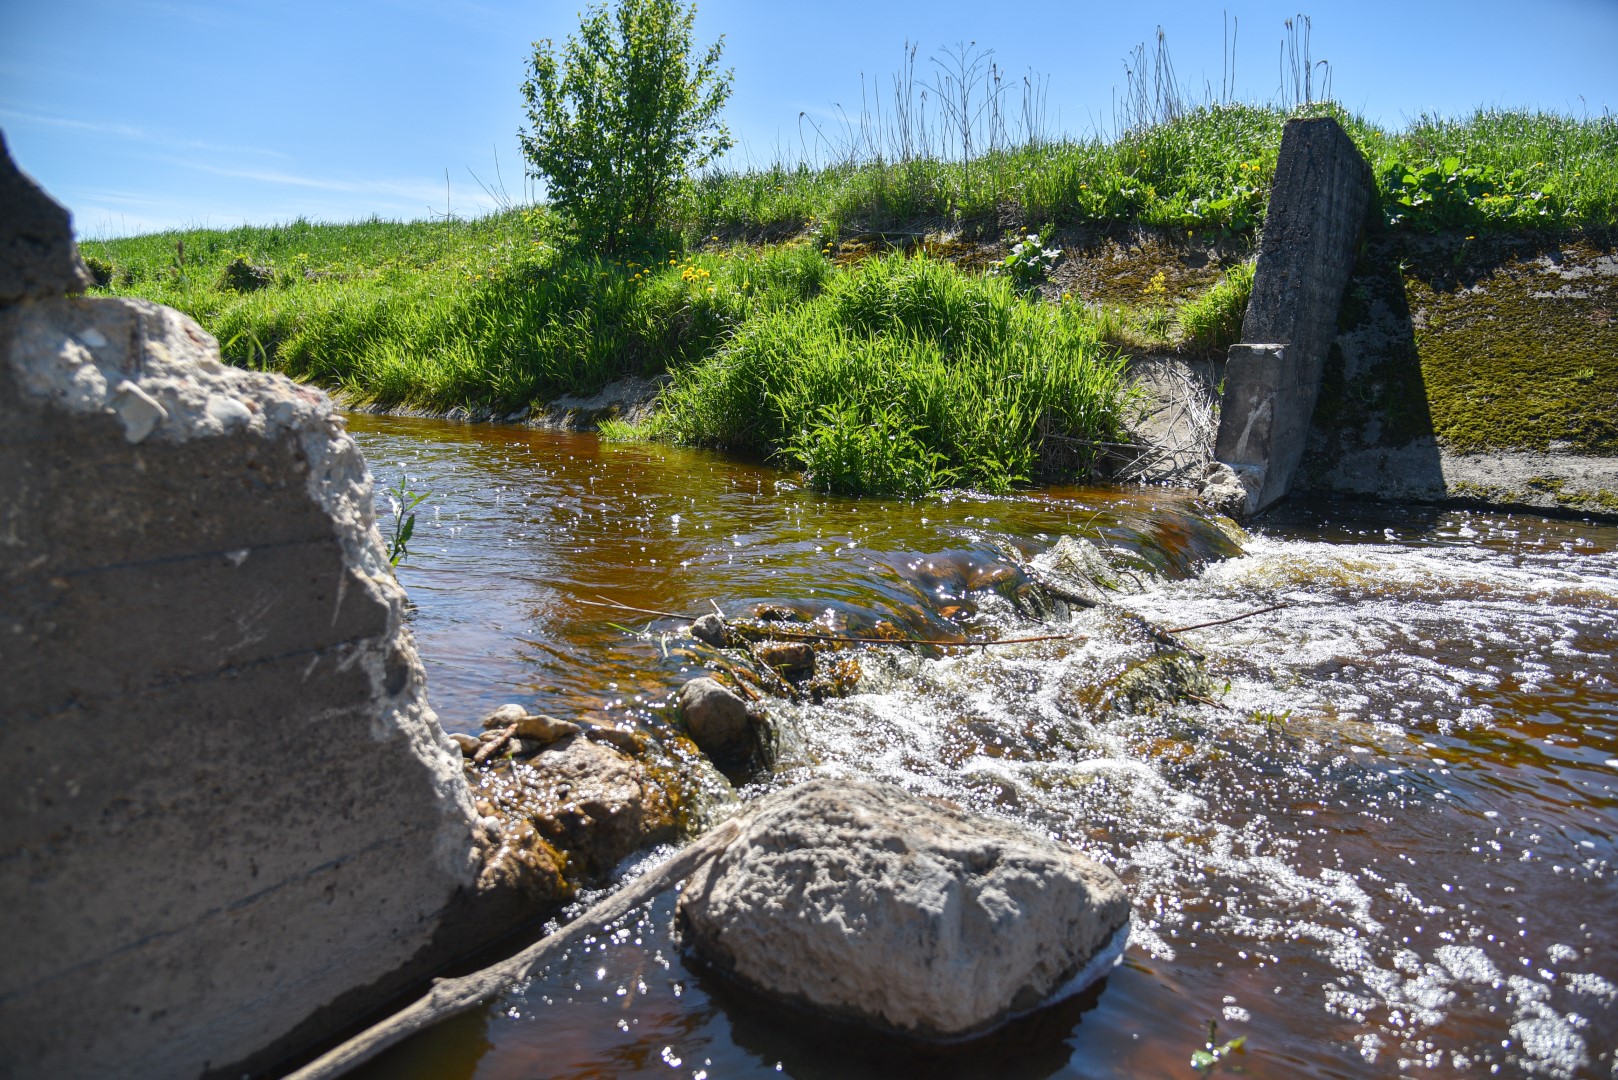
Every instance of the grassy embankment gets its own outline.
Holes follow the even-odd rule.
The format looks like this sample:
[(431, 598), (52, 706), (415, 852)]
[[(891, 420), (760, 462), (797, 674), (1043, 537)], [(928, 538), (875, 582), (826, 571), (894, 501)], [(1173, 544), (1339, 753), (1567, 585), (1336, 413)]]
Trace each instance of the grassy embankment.
[[(860, 261), (843, 254), (845, 238), (874, 231), (941, 229), (998, 237), (1003, 224), (1155, 228), (1242, 244), (1261, 222), (1284, 116), (1277, 110), (1223, 104), (1113, 139), (1046, 143), (953, 163), (930, 158), (714, 174), (690, 186), (679, 212), (677, 246), (616, 263), (572, 250), (543, 210), (517, 210), (474, 221), (308, 225), (174, 232), (83, 245), (117, 294), (144, 296), (186, 310), (217, 336), (234, 362), (273, 369), (384, 404), (514, 410), (571, 391), (589, 391), (620, 375), (673, 372), (669, 411), (646, 434), (779, 455), (840, 490), (908, 491), (949, 481), (996, 487), (1030, 478), (1055, 445), (1068, 466), (1083, 467), (1085, 440), (1108, 440), (1120, 413), (1115, 342), (1216, 348), (1233, 336), (1245, 298), (1242, 272), (1176, 308), (1146, 294), (1138, 310), (1092, 309), (1074, 300), (1042, 305), (1018, 297), (1007, 283), (934, 262)], [(1393, 133), (1337, 113), (1374, 165), (1383, 220), (1397, 233), (1453, 227), (1484, 232), (1618, 225), (1618, 123), (1521, 113), (1483, 112), (1462, 121), (1422, 121)], [(226, 273), (236, 258), (270, 271), (262, 288)]]

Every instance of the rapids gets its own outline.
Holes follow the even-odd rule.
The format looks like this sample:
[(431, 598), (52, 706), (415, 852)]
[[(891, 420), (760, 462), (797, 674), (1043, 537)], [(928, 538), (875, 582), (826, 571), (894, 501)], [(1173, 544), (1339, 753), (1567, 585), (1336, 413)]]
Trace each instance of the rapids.
[[(776, 773), (741, 797), (815, 773), (872, 775), (1043, 831), (1114, 867), (1134, 897), (1134, 928), (1123, 964), (1092, 989), (972, 1043), (944, 1048), (906, 1045), (772, 1007), (683, 964), (669, 932), (672, 897), (486, 1008), (440, 1025), (380, 1058), (364, 1075), (437, 1077), (736, 1076), (1196, 1076), (1189, 1059), (1209, 1039), (1247, 1038), (1215, 1071), (1273, 1076), (1444, 1075), (1618, 1076), (1618, 852), (1618, 527), (1490, 512), (1368, 505), (1294, 506), (1269, 515), (1240, 543), (1192, 507), (1160, 492), (1069, 489), (899, 502), (831, 499), (804, 489), (799, 476), (686, 450), (601, 444), (593, 437), (354, 415), (349, 423), (380, 481), (431, 491), (402, 568), (433, 703), (448, 730), (472, 730), (485, 709), (511, 699), (560, 716), (603, 713), (655, 732), (669, 725), (667, 695), (704, 663), (677, 620), (594, 606), (591, 600), (694, 615), (718, 605), (730, 616), (771, 608), (855, 634), (883, 624), (929, 640), (1067, 634), (1065, 639), (986, 649), (856, 647), (863, 678), (850, 697), (771, 706), (789, 736)], [(1061, 537), (1083, 538), (1105, 557), (1111, 604), (1091, 609), (1014, 602), (1023, 560), (1047, 566)], [(1177, 634), (1201, 662), (1147, 632), (1209, 624)]]

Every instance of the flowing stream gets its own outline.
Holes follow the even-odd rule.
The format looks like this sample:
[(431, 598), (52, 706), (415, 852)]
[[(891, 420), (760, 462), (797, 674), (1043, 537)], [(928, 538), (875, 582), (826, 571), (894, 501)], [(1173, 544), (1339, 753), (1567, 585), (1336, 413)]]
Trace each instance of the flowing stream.
[[(416, 606), (413, 626), (445, 728), (470, 732), (488, 707), (514, 700), (555, 715), (602, 714), (652, 730), (668, 723), (667, 696), (702, 666), (679, 621), (588, 605), (594, 599), (677, 613), (781, 611), (852, 632), (890, 627), (926, 639), (1066, 635), (1063, 639), (988, 649), (860, 649), (856, 692), (818, 704), (771, 703), (792, 738), (778, 773), (741, 797), (817, 774), (875, 776), (1065, 840), (1119, 872), (1135, 901), (1131, 942), (1123, 964), (1090, 990), (975, 1042), (938, 1048), (879, 1038), (775, 1006), (684, 965), (670, 936), (671, 896), (494, 1003), (401, 1044), (362, 1073), (373, 1077), (576, 1077), (1199, 1076), (1190, 1059), (1209, 1039), (1247, 1038), (1215, 1071), (1266, 1076), (1515, 1075), (1618, 1077), (1618, 666), (1618, 527), (1493, 512), (1338, 505), (1274, 513), (1239, 544), (1193, 508), (1156, 492), (1071, 489), (900, 502), (827, 499), (781, 471), (681, 449), (599, 444), (595, 437), (356, 415), (349, 423), (380, 481), (431, 491), (400, 574)], [(1059, 556), (1069, 536), (1107, 559), (1111, 605), (1036, 610), (1007, 598), (1019, 561)], [(1282, 610), (1177, 634), (1205, 660), (1167, 652), (1146, 629), (1194, 626), (1284, 603)]]

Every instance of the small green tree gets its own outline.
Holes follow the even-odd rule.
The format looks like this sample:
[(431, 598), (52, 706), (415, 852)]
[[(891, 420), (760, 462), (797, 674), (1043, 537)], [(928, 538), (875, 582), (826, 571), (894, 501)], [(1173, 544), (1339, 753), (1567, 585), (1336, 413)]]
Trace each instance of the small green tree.
[(670, 0), (618, 0), (615, 10), (593, 5), (581, 18), (579, 36), (569, 38), (559, 57), (550, 40), (536, 41), (522, 90), (531, 126), (518, 135), (532, 174), (545, 180), (551, 204), (573, 222), (582, 238), (616, 252), (651, 235), (688, 170), (705, 166), (734, 144), (719, 114), (730, 93), (733, 70), (718, 71), (723, 36), (693, 64), (691, 31), (696, 8)]

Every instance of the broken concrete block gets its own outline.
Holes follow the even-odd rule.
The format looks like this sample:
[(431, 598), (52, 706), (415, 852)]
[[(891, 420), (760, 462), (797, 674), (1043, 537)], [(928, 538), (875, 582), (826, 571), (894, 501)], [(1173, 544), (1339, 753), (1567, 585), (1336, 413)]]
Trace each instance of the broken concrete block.
[[(191, 1076), (259, 1071), (341, 1027), (450, 958), (448, 914), (476, 881), (482, 837), (463, 774), (460, 748), (445, 736), (425, 698), (423, 672), (404, 620), (404, 599), (373, 521), (372, 476), (325, 395), (282, 378), (222, 365), (215, 341), (182, 314), (144, 301), (55, 297), (0, 305), (0, 614), (0, 667), (7, 675), (0, 753), (0, 896), (8, 927), (0, 978), (0, 1047), (19, 1076)], [(65, 279), (59, 267), (27, 278), (25, 291)]]
[(28, 298), (48, 298), (84, 291), (94, 282), (78, 253), (73, 234), (70, 214), (40, 189), (38, 185), (15, 165), (0, 133), (0, 305)]
[(1336, 332), (1339, 306), (1353, 266), (1374, 182), (1368, 163), (1341, 127), (1332, 118), (1292, 119), (1286, 123), (1259, 251), (1252, 294), (1243, 324), (1242, 343), (1231, 348), (1214, 454), (1219, 462), (1258, 471), (1262, 478), (1251, 513), (1266, 508), (1286, 495), (1303, 454), (1326, 357)]

